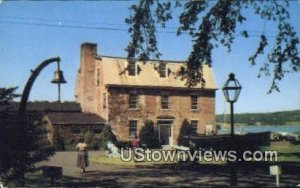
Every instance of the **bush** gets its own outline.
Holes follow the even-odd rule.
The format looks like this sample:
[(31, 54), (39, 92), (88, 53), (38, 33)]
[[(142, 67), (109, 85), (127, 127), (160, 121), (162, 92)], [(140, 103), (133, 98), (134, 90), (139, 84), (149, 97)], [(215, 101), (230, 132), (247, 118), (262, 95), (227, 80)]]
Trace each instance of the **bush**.
[(95, 150), (99, 150), (100, 148), (101, 142), (100, 138), (96, 137), (94, 137), (89, 146), (90, 146), (91, 149)]
[(0, 181), (6, 186), (9, 180), (15, 180), (23, 187), (25, 187), (25, 173), (37, 170), (35, 166), (36, 163), (47, 159), (54, 154), (54, 151), (47, 139), (47, 132), (42, 120), (42, 117), (40, 113), (27, 113), (21, 116), (11, 112), (10, 109), (11, 108), (10, 104), (17, 95), (15, 93), (16, 88), (0, 88), (0, 146), (1, 150), (0, 155)]
[(117, 141), (116, 145), (118, 148), (122, 148), (126, 149), (130, 148), (131, 144), (130, 141)]
[(64, 151), (66, 149), (65, 146), (65, 141), (62, 137), (57, 130), (55, 130), (53, 136), (53, 146), (56, 151)]
[(178, 144), (181, 145), (185, 146), (189, 146), (188, 140), (183, 138), (185, 137), (183, 136), (187, 136), (196, 135), (196, 134), (192, 128), (190, 123), (185, 119), (182, 124), (179, 135), (177, 141), (178, 139)]
[(99, 138), (99, 146), (100, 148), (104, 148), (106, 147), (106, 143), (109, 141), (110, 141), (115, 144), (117, 143), (117, 141), (116, 137), (113, 133), (110, 126), (108, 125), (106, 125), (104, 126)]
[(148, 119), (145, 123), (145, 126), (141, 129), (140, 134), (140, 142), (141, 146), (144, 146), (148, 148), (157, 148), (159, 146), (158, 139), (158, 133), (156, 129), (155, 130), (153, 121), (149, 120)]

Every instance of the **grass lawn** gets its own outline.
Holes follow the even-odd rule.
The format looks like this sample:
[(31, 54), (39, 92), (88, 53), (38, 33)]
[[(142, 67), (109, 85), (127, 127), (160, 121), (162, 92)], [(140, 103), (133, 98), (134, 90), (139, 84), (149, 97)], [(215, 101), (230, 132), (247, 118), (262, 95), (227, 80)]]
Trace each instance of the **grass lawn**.
[[(103, 156), (91, 157), (88, 159), (92, 162), (103, 164), (114, 165), (119, 165), (127, 167), (135, 167), (150, 166), (154, 166), (159, 165), (157, 166), (168, 165), (177, 164), (181, 162), (182, 161), (187, 161), (188, 157), (188, 156), (186, 153), (183, 157), (183, 155), (179, 155), (182, 156), (179, 158), (183, 159), (184, 158), (186, 160), (177, 160), (176, 155), (175, 160), (176, 161), (169, 161), (171, 160), (165, 161), (163, 159), (159, 161), (150, 161), (134, 162), (133, 160), (127, 161), (123, 161), (122, 162), (121, 157), (109, 157), (102, 155)], [(221, 165), (226, 164), (226, 162), (212, 161), (206, 161), (202, 159), (202, 160), (197, 163), (202, 164), (210, 164)]]
[(137, 162), (131, 161), (125, 162), (127, 161), (122, 161), (120, 157), (114, 157), (116, 158), (104, 156), (101, 156), (97, 157), (90, 157), (89, 161), (103, 164), (116, 165), (120, 165), (128, 167), (145, 166), (150, 166), (158, 164), (173, 164), (177, 162), (162, 161), (154, 162), (156, 161), (148, 162)]
[(278, 162), (290, 162), (299, 163), (300, 165), (300, 147), (299, 143), (298, 145), (291, 144), (288, 142), (274, 142), (268, 147), (264, 147), (263, 150), (273, 150), (278, 151)]

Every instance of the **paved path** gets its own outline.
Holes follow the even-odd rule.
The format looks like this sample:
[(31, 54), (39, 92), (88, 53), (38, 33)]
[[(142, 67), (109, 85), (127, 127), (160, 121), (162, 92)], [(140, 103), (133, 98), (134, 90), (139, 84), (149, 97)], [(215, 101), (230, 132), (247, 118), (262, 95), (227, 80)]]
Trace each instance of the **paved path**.
[[(132, 168), (114, 165), (107, 165), (96, 163), (91, 163), (85, 174), (81, 174), (79, 169), (75, 166), (76, 162), (77, 152), (57, 152), (49, 161), (38, 164), (43, 165), (63, 166), (63, 175), (71, 178), (68, 183), (63, 183), (63, 185), (78, 186), (95, 186), (99, 185), (108, 186), (122, 186), (126, 187), (131, 186), (145, 187), (164, 186), (170, 186), (174, 187), (183, 186), (228, 186), (230, 178), (229, 177), (230, 172), (226, 166), (214, 165), (204, 165), (194, 168), (179, 168), (179, 166), (167, 167), (155, 167), (139, 168), (132, 167)], [(263, 186), (275, 186), (275, 177), (269, 175), (269, 170), (267, 166), (261, 167), (250, 167), (240, 166), (237, 172), (239, 186), (254, 186), (258, 187)], [(299, 169), (287, 171), (281, 177), (281, 186), (294, 186), (300, 183), (300, 176)], [(103, 155), (103, 152), (89, 152), (90, 157)]]

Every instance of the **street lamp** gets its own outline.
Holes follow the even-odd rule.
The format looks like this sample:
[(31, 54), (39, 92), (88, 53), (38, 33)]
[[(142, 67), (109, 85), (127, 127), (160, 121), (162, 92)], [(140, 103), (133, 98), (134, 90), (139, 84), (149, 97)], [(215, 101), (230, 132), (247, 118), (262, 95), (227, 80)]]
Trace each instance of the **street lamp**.
[(233, 103), (235, 103), (236, 102), (238, 98), (242, 88), (239, 82), (235, 79), (235, 75), (232, 73), (230, 73), (229, 76), (228, 80), (225, 83), (222, 89), (225, 97), (227, 101), (228, 102), (230, 103), (231, 113), (231, 137), (235, 136), (234, 135), (234, 118), (233, 114), (234, 112), (233, 107)]
[[(233, 73), (229, 73), (229, 78), (225, 83), (222, 89), (225, 97), (228, 103), (229, 102), (230, 103), (231, 113), (231, 148), (229, 149), (233, 150), (234, 148), (235, 141), (234, 140), (234, 114), (233, 105), (237, 100), (241, 91), (242, 88), (239, 82), (235, 79), (235, 75)], [(237, 184), (237, 175), (235, 166), (234, 161), (229, 161), (230, 171), (231, 171), (230, 182), (231, 186), (236, 186)]]

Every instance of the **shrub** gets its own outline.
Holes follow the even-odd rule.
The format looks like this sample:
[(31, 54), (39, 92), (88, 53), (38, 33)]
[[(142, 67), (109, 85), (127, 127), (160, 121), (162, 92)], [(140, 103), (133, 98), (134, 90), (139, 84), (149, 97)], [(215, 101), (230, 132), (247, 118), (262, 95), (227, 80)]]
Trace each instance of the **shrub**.
[(104, 126), (99, 138), (100, 142), (98, 143), (100, 144), (99, 147), (104, 148), (106, 147), (106, 143), (109, 141), (110, 141), (115, 144), (117, 143), (117, 141), (116, 137), (113, 133), (110, 126), (108, 125), (106, 125)]
[(127, 149), (129, 148), (131, 144), (130, 141), (117, 141), (116, 145), (118, 148), (122, 148)]
[(145, 123), (145, 126), (141, 129), (140, 134), (140, 144), (148, 148), (155, 148), (159, 146), (158, 139), (158, 133), (156, 129), (155, 130), (153, 121), (149, 120), (148, 119)]
[(72, 138), (67, 138), (65, 141), (65, 142), (64, 146), (65, 150), (70, 151), (74, 151), (76, 147), (77, 141), (74, 137), (70, 137)]
[(191, 125), (187, 120), (188, 119), (185, 119), (182, 124), (179, 135), (177, 140), (179, 145), (188, 146), (189, 144), (187, 139), (184, 139), (184, 136), (189, 136), (194, 135), (196, 134), (193, 129)]

